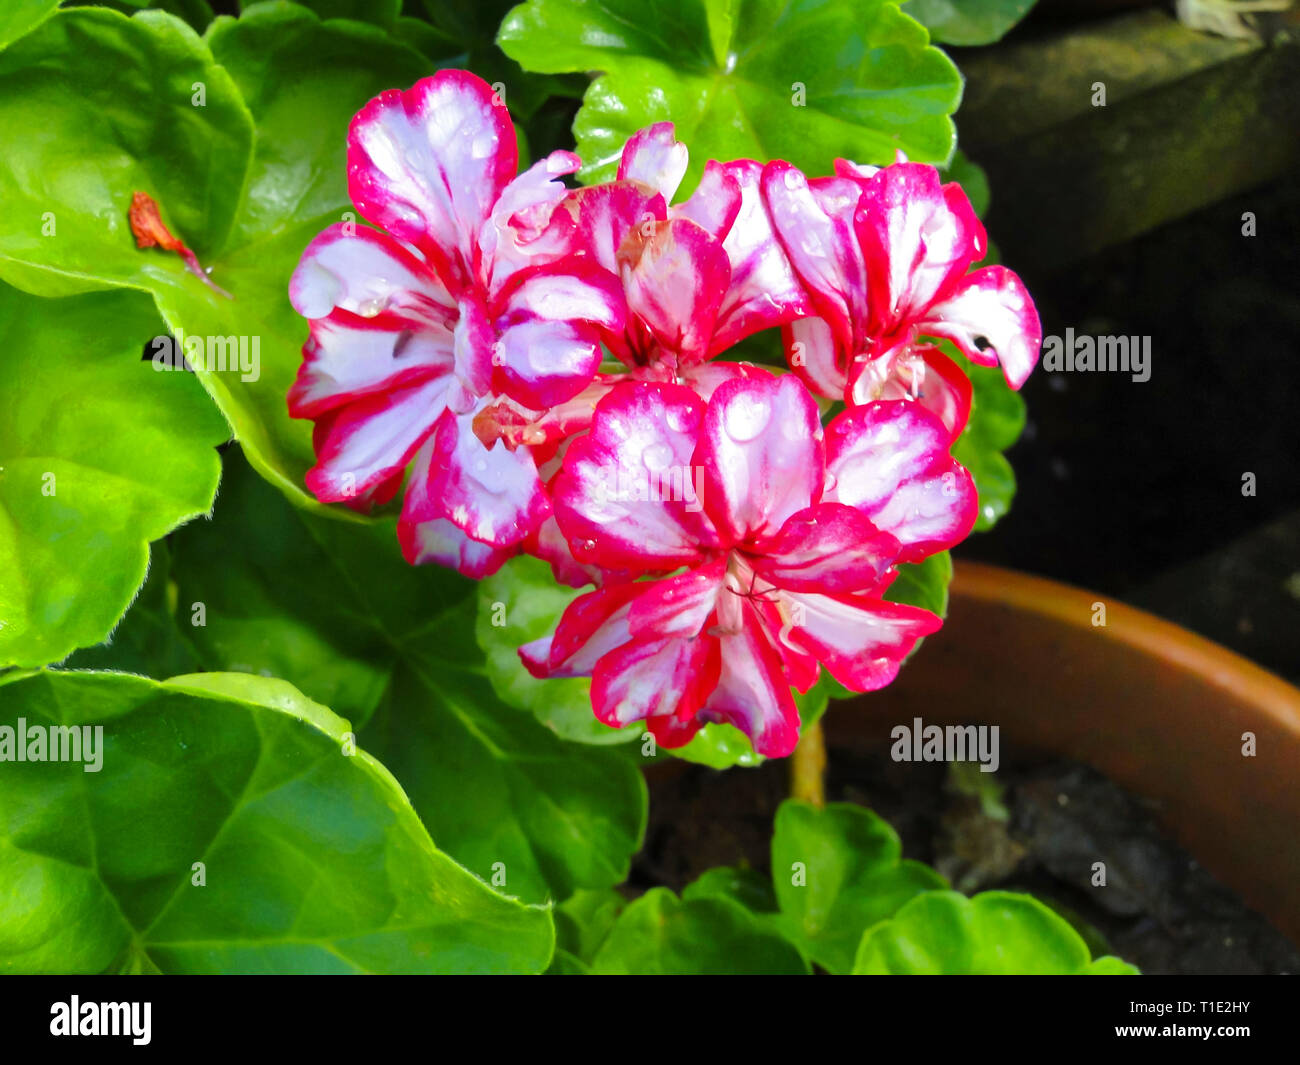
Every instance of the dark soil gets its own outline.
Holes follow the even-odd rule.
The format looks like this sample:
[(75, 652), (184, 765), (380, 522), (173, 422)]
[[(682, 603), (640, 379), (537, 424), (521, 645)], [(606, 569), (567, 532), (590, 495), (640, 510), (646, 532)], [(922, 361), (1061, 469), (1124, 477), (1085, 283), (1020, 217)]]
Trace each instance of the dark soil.
[[(961, 784), (981, 774), (955, 774), (945, 764), (893, 763), (885, 746), (868, 757), (832, 750), (827, 781), (828, 799), (867, 805), (893, 825), (902, 839), (904, 855), (933, 865), (966, 893), (995, 888), (1030, 892), (1073, 922), (1096, 953), (1115, 953), (1149, 973), (1250, 974), (1300, 972), (1300, 951), (1164, 835), (1149, 805), (1084, 765), (1063, 760), (1015, 762), (1003, 744), (1003, 768), (978, 782), (996, 781), (1001, 799), (982, 798)], [(781, 762), (723, 773), (695, 766), (673, 767), (651, 780), (650, 821), (644, 850), (636, 860), (630, 885), (640, 889), (662, 884), (678, 890), (710, 867), (743, 864), (766, 871), (773, 815), (788, 792), (787, 765)], [(1105, 862), (1106, 886), (1092, 887), (1093, 863)]]

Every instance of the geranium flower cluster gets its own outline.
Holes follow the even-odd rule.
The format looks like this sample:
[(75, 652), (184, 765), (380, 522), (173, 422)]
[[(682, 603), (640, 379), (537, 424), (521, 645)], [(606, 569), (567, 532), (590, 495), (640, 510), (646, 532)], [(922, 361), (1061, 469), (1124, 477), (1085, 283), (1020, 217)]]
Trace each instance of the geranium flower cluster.
[[(916, 641), (941, 625), (932, 613), (882, 599), (900, 563), (918, 561), (963, 539), (976, 519), (974, 483), (948, 451), (970, 414), (971, 388), (964, 372), (923, 337), (949, 337), (972, 362), (1000, 366), (1016, 388), (1034, 366), (1040, 338), (1037, 314), (1018, 277), (999, 266), (970, 270), (986, 253), (985, 232), (958, 185), (942, 186), (934, 168), (902, 161), (880, 169), (839, 161), (833, 176), (810, 179), (785, 162), (709, 162), (692, 196), (674, 204), (689, 158), (667, 122), (642, 130), (624, 147), (614, 182), (572, 190), (559, 180), (581, 166), (572, 152), (554, 152), (519, 175), (514, 125), (489, 85), (465, 71), (444, 71), (409, 89), (382, 93), (354, 118), (347, 143), (350, 196), (369, 226), (335, 224), (310, 243), (290, 284), (291, 302), (311, 323), (300, 372), (288, 398), (292, 415), (313, 420), (317, 461), (306, 482), (319, 499), (367, 510), (403, 492), (398, 531), (404, 556), (484, 578), (521, 551), (546, 559), (564, 583), (594, 587), (571, 602), (553, 634), (519, 651), (536, 676), (591, 676), (594, 714), (612, 727), (642, 722), (665, 747), (685, 744), (707, 721), (731, 722), (767, 757), (791, 753), (800, 727), (792, 690), (808, 691), (823, 669), (858, 692), (887, 685)], [(792, 374), (720, 358), (748, 335), (781, 328)], [(825, 427), (816, 395), (846, 405)]]

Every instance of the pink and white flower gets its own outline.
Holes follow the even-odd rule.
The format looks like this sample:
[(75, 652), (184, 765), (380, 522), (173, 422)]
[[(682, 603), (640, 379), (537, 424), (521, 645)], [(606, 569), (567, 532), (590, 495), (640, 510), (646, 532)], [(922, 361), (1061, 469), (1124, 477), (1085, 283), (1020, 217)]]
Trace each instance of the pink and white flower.
[(916, 399), (939, 415), (955, 438), (969, 415), (971, 392), (967, 376), (934, 346), (917, 343), (920, 335), (948, 338), (977, 365), (1000, 365), (1009, 385), (1017, 390), (1030, 374), (1038, 355), (1042, 331), (1034, 305), (1018, 276), (999, 265), (970, 270), (987, 253), (987, 237), (964, 192), (955, 182), (942, 187), (935, 167), (901, 161), (878, 170), (837, 159), (834, 176), (810, 179), (783, 161), (768, 163), (761, 176), (762, 195), (778, 236), (814, 307), (814, 314), (785, 327), (785, 340), (792, 367), (815, 392), (853, 404), (893, 398)]
[[(845, 411), (823, 431), (815, 401), (797, 377), (756, 372), (720, 384), (707, 401), (685, 386), (667, 382), (622, 382), (600, 401), (588, 434), (573, 440), (553, 488), (556, 521), (577, 561), (606, 572), (604, 584), (572, 602), (553, 635), (520, 649), (525, 665), (538, 676), (592, 676), (592, 702), (597, 718), (616, 728), (641, 720), (664, 746), (681, 746), (707, 721), (728, 721), (749, 735), (758, 754), (789, 755), (798, 740), (799, 719), (790, 686), (807, 692), (824, 665), (841, 684), (861, 692), (887, 685), (917, 640), (940, 627), (939, 619), (927, 611), (882, 600), (899, 562), (919, 560), (962, 539), (974, 524), (977, 498), (969, 474), (948, 455), (949, 435), (937, 418), (915, 403), (881, 401)], [(685, 486), (688, 476), (699, 487), (693, 492), (663, 491), (664, 484)], [(645, 491), (610, 491), (610, 485), (643, 485)]]
[(372, 100), (353, 120), (347, 145), (351, 200), (376, 229), (345, 222), (332, 226), (309, 244), (290, 284), (290, 301), (311, 323), (304, 361), (288, 399), (291, 415), (314, 420), (317, 461), (306, 482), (319, 499), (365, 509), (395, 497), (412, 462), (398, 531), (409, 561), (438, 561), (479, 577), (497, 568), (551, 513), (533, 453), (492, 431), (498, 421), (483, 412), (506, 402), (523, 423), (579, 394), (592, 381), (601, 360), (601, 333), (623, 329), (624, 296), (613, 278), (573, 253), (574, 219), (556, 207), (569, 193), (558, 178), (579, 168), (573, 153), (555, 152), (518, 176), (516, 138), (507, 111), (487, 84), (468, 72), (445, 70), (404, 91), (391, 90)]
[(755, 161), (709, 162), (694, 193), (684, 202), (670, 206), (688, 166), (687, 148), (675, 140), (672, 123), (662, 122), (639, 131), (624, 146), (616, 181), (572, 192), (565, 205), (576, 219), (578, 243), (594, 261), (620, 279), (627, 310), (624, 329), (606, 336), (608, 345), (636, 378), (717, 384), (731, 375), (724, 370), (702, 371), (704, 363), (753, 333), (810, 313), (810, 303), (774, 233), (758, 186), (763, 167)]

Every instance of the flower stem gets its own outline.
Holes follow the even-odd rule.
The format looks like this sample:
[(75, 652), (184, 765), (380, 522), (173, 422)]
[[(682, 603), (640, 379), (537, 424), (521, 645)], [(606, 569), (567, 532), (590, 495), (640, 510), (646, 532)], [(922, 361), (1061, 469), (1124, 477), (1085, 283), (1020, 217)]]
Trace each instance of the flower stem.
[(819, 808), (825, 806), (824, 772), (826, 765), (826, 750), (821, 722), (817, 721), (805, 728), (790, 761), (791, 794), (793, 798), (808, 802)]

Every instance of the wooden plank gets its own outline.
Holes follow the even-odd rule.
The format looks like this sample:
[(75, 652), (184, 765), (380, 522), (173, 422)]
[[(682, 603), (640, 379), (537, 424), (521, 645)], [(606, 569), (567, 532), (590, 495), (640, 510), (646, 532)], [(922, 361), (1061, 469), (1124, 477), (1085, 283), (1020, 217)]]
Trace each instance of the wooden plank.
[[(993, 196), (988, 222), (1007, 260), (1031, 272), (1055, 269), (1220, 200), (1277, 178), (1300, 163), (1300, 31), (1285, 43), (1268, 45), (1224, 39), (1189, 30), (1163, 11), (1147, 10), (1081, 26), (1057, 27), (954, 56), (967, 76), (966, 99), (957, 117), (962, 150), (988, 170)], [(1105, 106), (1093, 105), (1098, 83), (1105, 85)], [(1288, 16), (1300, 30), (1300, 10)]]

